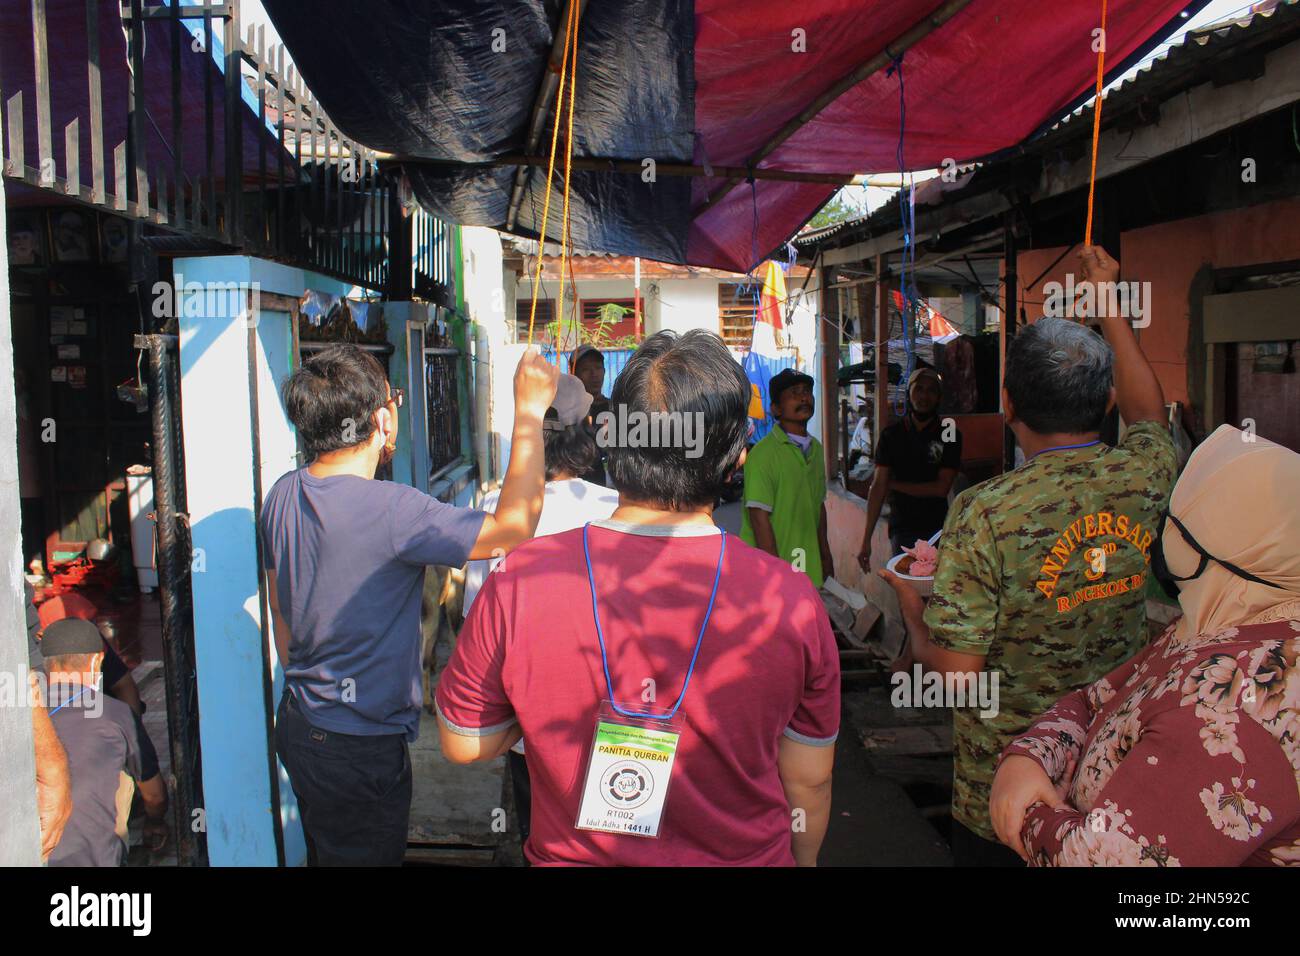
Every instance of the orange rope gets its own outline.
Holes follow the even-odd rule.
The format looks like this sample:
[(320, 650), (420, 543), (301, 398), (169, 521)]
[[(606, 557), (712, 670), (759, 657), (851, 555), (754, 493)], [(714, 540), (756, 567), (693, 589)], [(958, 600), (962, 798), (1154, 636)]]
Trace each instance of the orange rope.
[[(533, 284), (529, 323), (528, 346), (533, 344), (535, 318), (540, 287), (548, 220), (551, 191), (562, 109), (557, 106), (548, 165), (542, 220), (540, 229), (536, 271)], [(557, 103), (562, 105), (570, 54), (570, 44), (576, 34), (573, 27), (576, 23), (576, 1), (569, 4), (569, 24), (566, 30), (566, 43), (561, 68), (559, 88), (557, 92)]]
[(1101, 46), (1098, 52), (1096, 86), (1096, 94), (1094, 102), (1094, 118), (1091, 151), (1091, 163), (1084, 245), (1092, 246), (1092, 236), (1097, 163), (1104, 77), (1104, 66), (1106, 39), (1107, 0), (1102, 0), (1101, 19)]

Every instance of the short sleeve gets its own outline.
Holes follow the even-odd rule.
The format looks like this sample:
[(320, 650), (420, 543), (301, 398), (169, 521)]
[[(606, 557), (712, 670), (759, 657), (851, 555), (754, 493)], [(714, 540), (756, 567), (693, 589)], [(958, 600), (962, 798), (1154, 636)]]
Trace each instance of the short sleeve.
[(40, 629), (39, 615), (34, 604), (35, 592), (30, 582), (24, 581), (25, 587), (26, 609), (26, 624), (29, 659), (29, 668), (33, 670), (40, 670), (43, 666), (44, 659), (40, 647), (38, 636)]
[(125, 738), (127, 749), (125, 765), (126, 771), (133, 780), (139, 781), (146, 778), (142, 778), (143, 766), (143, 756), (140, 735), (142, 731), (142, 724), (138, 723), (133, 713), (128, 706), (117, 701), (121, 713), (118, 716), (118, 721)]
[(125, 677), (129, 676), (130, 672), (125, 663), (112, 647), (104, 639), (103, 644), (104, 658), (101, 667), (103, 678), (103, 688), (110, 689)]
[(821, 443), (814, 440), (813, 448), (814, 462), (814, 480), (818, 503), (824, 503), (827, 493), (827, 485), (825, 469), (825, 458), (824, 449)]
[(896, 466), (895, 458), (897, 453), (896, 442), (897, 430), (892, 426), (883, 429), (877, 445), (874, 460), (875, 465), (891, 468)]
[(262, 566), (264, 570), (273, 571), (277, 569), (273, 530), (273, 515), (276, 511), (279, 497), (279, 482), (272, 488), (263, 501), (261, 512), (259, 516), (259, 528), (261, 539)]
[[(783, 735), (797, 742), (814, 746), (832, 746), (837, 739), (841, 714), (839, 652), (829, 620), (819, 600), (815, 600), (815, 636), (809, 649), (810, 659), (801, 700)], [(816, 599), (810, 595), (807, 600), (811, 603)]]
[(1136, 458), (1146, 462), (1149, 487), (1166, 494), (1170, 492), (1178, 473), (1178, 460), (1176, 448), (1168, 428), (1164, 423), (1155, 421), (1141, 421), (1128, 426), (1118, 448), (1128, 452)]
[(465, 622), (450, 661), (439, 681), (434, 695), (439, 718), (454, 733), (467, 736), (486, 736), (503, 731), (516, 722), (513, 707), (505, 692), (503, 673), (508, 622), (497, 595), (500, 574), (491, 574), (488, 578)]
[(960, 496), (950, 512), (942, 534), (932, 596), (924, 615), (934, 645), (955, 652), (986, 655), (994, 638), (998, 611), (999, 560), (993, 533), (986, 514), (975, 496), (967, 492)]
[(483, 512), (449, 505), (419, 491), (403, 486), (394, 486), (397, 492), (389, 506), (390, 531), (394, 552), (401, 560), (417, 565), (441, 565), (459, 568), (465, 564), (478, 537), (485, 516)]
[(276, 537), (273, 530), (274, 521), (272, 516), (276, 513), (278, 497), (278, 484), (272, 488), (261, 504), (261, 513), (257, 518), (257, 528), (261, 533), (261, 565), (264, 571), (276, 571)]
[(746, 507), (757, 507), (769, 512), (775, 510), (776, 490), (771, 457), (757, 445), (746, 462), (744, 469), (744, 502)]
[(959, 470), (961, 466), (962, 444), (962, 436), (959, 430), (954, 429), (955, 433), (953, 440), (943, 442), (943, 450), (940, 467)]
[[(470, 560), (466, 566), (465, 575), (463, 606), (464, 613), (468, 614), (487, 576), (501, 559), (494, 559)], [(484, 513), (494, 513), (499, 499), (499, 492), (493, 492), (484, 497), (480, 507)]]

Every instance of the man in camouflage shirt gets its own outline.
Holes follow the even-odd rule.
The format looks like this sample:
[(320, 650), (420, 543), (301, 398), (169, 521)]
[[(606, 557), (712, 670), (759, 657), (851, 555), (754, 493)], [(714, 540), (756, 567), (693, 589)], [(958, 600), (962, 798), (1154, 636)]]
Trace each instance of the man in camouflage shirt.
[[(983, 680), (982, 704), (969, 705), (973, 693), (954, 707), (953, 853), (957, 865), (1011, 865), (1017, 855), (997, 842), (987, 806), (996, 764), (1002, 749), (1063, 695), (1089, 684), (1132, 656), (1146, 641), (1145, 588), (1153, 542), (1176, 475), (1177, 455), (1166, 425), (1162, 391), (1125, 318), (1100, 309), (1104, 338), (1068, 319), (1045, 318), (1021, 331), (1008, 352), (1003, 394), (1005, 416), (1027, 458), (1021, 467), (964, 491), (955, 501), (944, 526), (932, 598), (927, 609), (907, 583), (882, 571), (898, 593), (911, 640), (895, 670), (911, 674), (915, 664), (953, 679)], [(1084, 281), (1116, 282), (1119, 266), (1098, 247), (1083, 248)], [(1114, 401), (1128, 426), (1117, 448), (1099, 442), (1100, 426)], [(997, 695), (995, 707), (984, 706), (990, 685)]]

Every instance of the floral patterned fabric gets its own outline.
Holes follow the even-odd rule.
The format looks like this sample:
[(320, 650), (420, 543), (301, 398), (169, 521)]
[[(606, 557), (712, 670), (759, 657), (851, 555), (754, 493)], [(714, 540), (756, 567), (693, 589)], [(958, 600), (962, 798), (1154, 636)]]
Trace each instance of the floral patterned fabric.
[(1180, 639), (1173, 625), (1143, 652), (1092, 685), (1064, 697), (1003, 753), (1029, 756), (1042, 766), (1072, 807), (1056, 811), (1038, 802), (1027, 812), (1022, 835), (1034, 866), (1300, 866), (1300, 620), (1283, 620), (1231, 628), (1216, 634)]

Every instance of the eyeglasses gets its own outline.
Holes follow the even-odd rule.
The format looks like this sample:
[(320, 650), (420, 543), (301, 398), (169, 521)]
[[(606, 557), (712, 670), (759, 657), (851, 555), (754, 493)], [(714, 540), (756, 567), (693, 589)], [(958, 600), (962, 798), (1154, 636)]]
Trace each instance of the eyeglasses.
[(404, 389), (398, 388), (392, 388), (389, 400), (385, 404), (393, 403), (396, 408), (402, 408), (404, 397)]

